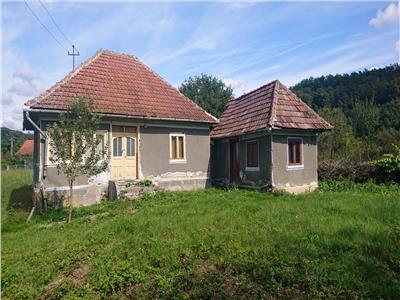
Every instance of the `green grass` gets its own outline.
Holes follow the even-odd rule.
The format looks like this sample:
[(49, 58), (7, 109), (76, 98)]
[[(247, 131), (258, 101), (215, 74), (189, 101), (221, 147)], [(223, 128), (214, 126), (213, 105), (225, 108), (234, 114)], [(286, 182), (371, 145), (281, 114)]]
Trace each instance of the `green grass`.
[[(10, 200), (10, 195), (25, 197), (15, 191), (30, 183), (30, 176), (24, 172), (2, 173), (2, 286), (4, 299), (25, 298), (61, 298), (65, 299), (128, 298), (354, 298), (400, 298), (400, 194), (397, 189), (349, 192), (317, 192), (296, 196), (240, 190), (227, 191), (215, 189), (192, 192), (162, 192), (153, 197), (147, 196), (135, 201), (110, 202), (75, 210), (73, 224), (56, 223), (51, 227), (44, 229), (41, 225), (66, 219), (65, 211), (55, 211), (40, 215), (35, 215), (31, 223), (24, 223), (27, 213), (26, 206), (20, 204), (8, 215), (9, 203), (22, 203), (24, 198)], [(88, 275), (77, 278), (75, 274), (82, 265), (89, 269)], [(88, 216), (102, 213), (92, 221)]]

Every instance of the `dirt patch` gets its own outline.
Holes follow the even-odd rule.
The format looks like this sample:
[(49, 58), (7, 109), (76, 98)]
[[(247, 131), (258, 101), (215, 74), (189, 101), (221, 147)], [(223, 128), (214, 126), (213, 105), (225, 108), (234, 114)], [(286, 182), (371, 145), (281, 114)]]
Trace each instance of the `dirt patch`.
[(71, 279), (73, 284), (78, 286), (82, 285), (82, 284), (87, 276), (90, 272), (90, 266), (86, 264), (78, 263), (75, 268), (72, 274)]
[(203, 262), (197, 266), (196, 274), (201, 276), (202, 275), (208, 274), (213, 272), (217, 271), (217, 268), (215, 264), (208, 262)]
[(64, 282), (66, 277), (65, 278), (64, 274), (60, 274), (57, 278), (48, 284), (44, 287), (45, 295), (49, 293), (54, 290), (55, 290)]
[(133, 214), (137, 213), (138, 211), (138, 209), (133, 207), (129, 207), (131, 208), (128, 208), (128, 213)]
[(86, 264), (80, 262), (76, 264), (74, 269), (71, 275), (67, 276), (63, 273), (59, 274), (56, 279), (51, 282), (44, 287), (44, 293), (41, 299), (47, 299), (52, 298), (52, 293), (65, 283), (67, 284), (71, 284), (75, 286), (82, 286), (87, 276), (90, 272), (90, 266)]
[[(72, 221), (73, 222), (76, 220), (83, 220), (88, 219), (92, 222), (109, 215), (111, 213), (107, 212), (103, 212), (105, 213), (93, 214), (95, 215), (84, 216), (76, 218), (73, 218)], [(48, 229), (46, 228), (51, 228), (56, 225), (66, 224), (66, 221), (57, 221), (59, 222), (55, 222), (44, 224), (40, 224), (39, 223), (38, 228), (43, 228)]]

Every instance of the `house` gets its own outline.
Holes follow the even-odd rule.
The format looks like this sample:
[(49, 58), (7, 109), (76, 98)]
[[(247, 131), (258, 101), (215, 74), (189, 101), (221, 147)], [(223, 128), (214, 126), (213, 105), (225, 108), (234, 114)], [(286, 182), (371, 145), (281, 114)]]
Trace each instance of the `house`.
[(223, 185), (233, 184), (259, 187), (268, 186), (293, 192), (302, 192), (315, 189), (318, 183), (317, 170), (317, 134), (322, 131), (332, 129), (331, 125), (319, 116), (286, 87), (278, 81), (274, 81), (228, 102), (218, 124), (213, 129), (211, 133), (213, 147), (212, 170), (213, 183)]
[(49, 201), (58, 201), (65, 196), (68, 186), (65, 175), (57, 173), (56, 167), (49, 159), (49, 142), (46, 132), (47, 127), (57, 120), (59, 113), (68, 109), (71, 100), (82, 96), (91, 101), (93, 109), (102, 119), (97, 135), (101, 142), (100, 147), (110, 149), (110, 165), (107, 171), (94, 177), (80, 176), (75, 183), (75, 204), (90, 204), (100, 201), (101, 195), (107, 188), (109, 181), (120, 181), (149, 179), (158, 185), (172, 190), (202, 188), (206, 187), (210, 181), (210, 132), (212, 125), (218, 122), (216, 118), (206, 112), (192, 101), (183, 95), (135, 57), (106, 50), (100, 50), (63, 79), (39, 96), (25, 103), (24, 110), (23, 130), (34, 130), (34, 183), (42, 187)]
[(16, 153), (16, 156), (32, 156), (34, 151), (34, 141), (31, 139), (27, 139), (29, 140), (25, 140), (24, 142)]

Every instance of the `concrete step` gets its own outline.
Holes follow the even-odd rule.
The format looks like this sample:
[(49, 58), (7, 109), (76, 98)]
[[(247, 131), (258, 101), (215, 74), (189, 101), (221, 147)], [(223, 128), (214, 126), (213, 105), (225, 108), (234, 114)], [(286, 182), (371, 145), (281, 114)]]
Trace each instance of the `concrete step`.
[(153, 194), (160, 189), (153, 184), (148, 185), (149, 183), (144, 184), (144, 181), (134, 180), (118, 180), (116, 181), (109, 181), (108, 190), (108, 197), (110, 200), (127, 199), (125, 198), (132, 199), (138, 198), (144, 194)]

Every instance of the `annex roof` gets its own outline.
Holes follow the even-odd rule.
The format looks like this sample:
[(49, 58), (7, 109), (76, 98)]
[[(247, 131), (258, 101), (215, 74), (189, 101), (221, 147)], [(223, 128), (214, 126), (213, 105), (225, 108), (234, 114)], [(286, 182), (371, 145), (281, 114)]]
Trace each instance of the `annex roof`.
[(276, 80), (254, 90), (228, 102), (220, 118), (220, 122), (212, 129), (211, 136), (215, 138), (237, 136), (268, 128), (302, 129), (321, 130), (326, 130), (334, 128), (322, 118), (285, 86), (277, 80)]
[(107, 50), (99, 50), (96, 54), (83, 63), (63, 79), (39, 96), (24, 104), (31, 109), (54, 110), (67, 110), (71, 100), (82, 96), (92, 103), (93, 110), (97, 113), (143, 118), (177, 120), (211, 123), (215, 123), (219, 121), (201, 108), (191, 100), (182, 94), (175, 88), (164, 80), (148, 67), (139, 61), (136, 57)]
[(24, 156), (33, 155), (34, 149), (34, 141), (31, 139), (25, 141), (24, 142), (16, 153), (17, 156)]

